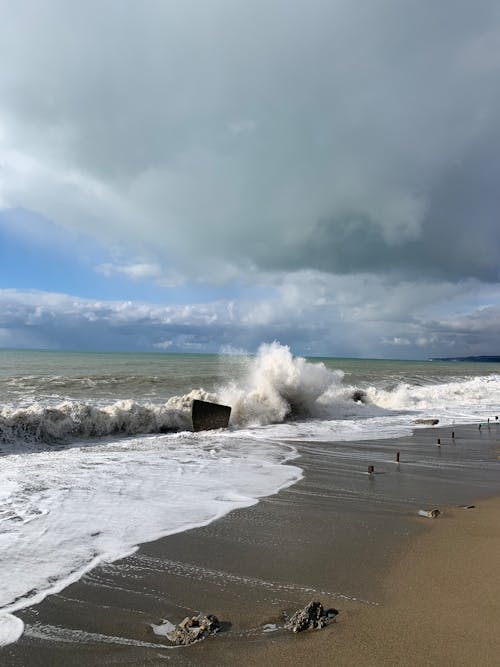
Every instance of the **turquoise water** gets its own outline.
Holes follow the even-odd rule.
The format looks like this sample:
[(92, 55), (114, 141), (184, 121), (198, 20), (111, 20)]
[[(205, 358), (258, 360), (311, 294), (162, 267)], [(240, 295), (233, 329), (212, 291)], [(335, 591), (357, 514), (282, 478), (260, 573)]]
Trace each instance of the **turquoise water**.
[[(205, 354), (111, 353), (16, 350), (0, 350), (0, 388), (3, 402), (17, 399), (23, 391), (38, 397), (84, 398), (124, 398), (165, 400), (173, 396), (199, 387), (211, 392), (219, 385), (241, 379), (247, 371), (251, 357)], [(483, 377), (500, 372), (500, 363), (407, 361), (368, 359), (324, 358), (310, 358), (312, 364), (322, 363), (329, 369), (343, 371), (348, 384), (364, 386), (370, 384), (382, 387), (390, 387), (402, 383), (421, 385), (446, 382), (455, 378)]]

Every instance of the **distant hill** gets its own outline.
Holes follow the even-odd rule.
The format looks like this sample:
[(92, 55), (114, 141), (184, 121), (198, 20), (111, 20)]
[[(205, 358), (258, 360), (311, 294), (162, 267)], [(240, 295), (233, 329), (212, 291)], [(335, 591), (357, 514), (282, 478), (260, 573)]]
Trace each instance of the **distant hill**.
[(429, 359), (429, 361), (447, 361), (454, 362), (452, 361), (465, 362), (479, 362), (500, 363), (500, 356), (496, 355), (491, 355), (487, 356), (478, 356), (456, 357), (434, 358)]

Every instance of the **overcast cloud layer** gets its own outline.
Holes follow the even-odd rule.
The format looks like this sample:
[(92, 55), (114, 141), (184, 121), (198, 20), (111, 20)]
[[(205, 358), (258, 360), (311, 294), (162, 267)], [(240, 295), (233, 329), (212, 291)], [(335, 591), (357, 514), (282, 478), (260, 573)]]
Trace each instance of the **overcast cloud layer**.
[[(100, 243), (120, 249), (130, 261), (100, 263), (96, 268), (104, 278), (117, 274), (165, 285), (239, 283), (301, 286), (295, 312), (307, 311), (308, 325), (301, 320), (301, 346), (336, 354), (352, 348), (369, 355), (386, 353), (392, 339), (410, 353), (494, 353), (498, 340), (484, 312), (497, 313), (500, 246), (500, 85), (500, 5), (495, 1), (308, 0), (93, 2), (44, 1), (0, 3), (0, 209), (21, 208), (37, 212), (62, 227), (93, 235)], [(282, 324), (245, 324), (247, 343), (240, 330), (243, 322), (227, 319), (229, 301), (212, 311), (221, 329), (210, 323), (210, 349), (234, 337), (250, 347), (281, 329), (294, 341), (293, 311), (279, 313)], [(311, 309), (310, 291), (316, 289), (322, 279), (325, 304), (351, 298), (349, 309)], [(410, 303), (425, 296), (427, 309), (443, 304), (441, 317), (419, 321)], [(472, 284), (477, 298), (452, 311), (443, 293), (468, 293)], [(472, 321), (486, 326), (484, 340), (466, 338)], [(372, 282), (378, 286), (376, 326), (372, 326)], [(245, 302), (239, 311), (249, 317), (254, 304)], [(361, 340), (347, 342), (355, 326)], [(399, 300), (401, 307), (385, 307), (384, 293), (389, 303)], [(395, 312), (401, 325), (394, 334)], [(328, 338), (327, 327), (340, 332)]]
[[(83, 349), (188, 352), (253, 352), (263, 340), (282, 340), (301, 353), (316, 356), (338, 356), (419, 358), (423, 356), (462, 355), (464, 350), (471, 354), (482, 354), (484, 349), (496, 349), (500, 327), (500, 307), (486, 306), (470, 310), (470, 302), (477, 299), (480, 289), (476, 280), (458, 285), (450, 283), (417, 285), (407, 282), (394, 287), (385, 280), (361, 276), (354, 279), (332, 279), (322, 274), (296, 274), (294, 284), (288, 278), (276, 291), (272, 298), (234, 301), (227, 300), (202, 304), (165, 306), (121, 301), (106, 301), (77, 298), (55, 293), (0, 290), (0, 346), (60, 349)], [(450, 304), (458, 312), (443, 315)], [(496, 290), (490, 297), (498, 300), (500, 290)]]

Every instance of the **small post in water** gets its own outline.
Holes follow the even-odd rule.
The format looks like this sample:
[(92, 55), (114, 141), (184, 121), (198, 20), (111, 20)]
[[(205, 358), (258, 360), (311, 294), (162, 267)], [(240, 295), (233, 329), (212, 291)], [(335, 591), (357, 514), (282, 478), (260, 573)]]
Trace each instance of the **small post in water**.
[(400, 462), (400, 454), (399, 450), (396, 454), (396, 463), (399, 464)]
[(441, 446), (441, 441), (439, 437), (437, 440), (437, 446)]

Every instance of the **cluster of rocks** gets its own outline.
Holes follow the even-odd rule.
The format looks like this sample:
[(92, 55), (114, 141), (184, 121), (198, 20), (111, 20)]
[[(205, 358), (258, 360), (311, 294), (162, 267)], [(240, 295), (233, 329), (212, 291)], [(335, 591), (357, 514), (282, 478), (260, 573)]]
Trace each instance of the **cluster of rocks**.
[[(211, 614), (206, 615), (201, 613), (195, 616), (187, 617), (180, 623), (167, 632), (163, 633), (174, 646), (186, 646), (202, 640), (210, 636), (214, 636), (221, 628), (221, 624), (216, 616)], [(322, 604), (316, 601), (312, 601), (303, 608), (297, 611), (290, 617), (284, 614), (285, 619), (284, 628), (296, 633), (309, 629), (321, 629), (333, 621), (339, 612), (335, 609), (324, 609)]]
[(207, 615), (201, 614), (191, 617), (187, 617), (166, 635), (169, 641), (173, 644), (179, 646), (185, 646), (204, 639), (209, 636), (213, 636), (219, 631), (221, 626), (219, 621), (216, 616), (211, 614)]
[(285, 628), (295, 633), (310, 629), (320, 629), (324, 627), (334, 620), (338, 613), (337, 609), (331, 609), (325, 610), (320, 602), (312, 601), (303, 608), (299, 610), (286, 620), (285, 624)]

